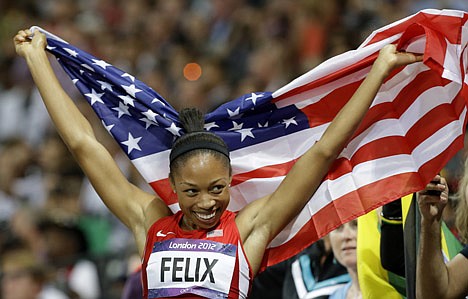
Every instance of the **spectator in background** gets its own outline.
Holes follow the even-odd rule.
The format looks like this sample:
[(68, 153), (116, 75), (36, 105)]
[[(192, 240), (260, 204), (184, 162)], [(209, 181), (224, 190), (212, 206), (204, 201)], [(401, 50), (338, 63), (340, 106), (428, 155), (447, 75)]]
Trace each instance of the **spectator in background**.
[(330, 239), (330, 235), (327, 235), (305, 250), (294, 259), (290, 261), (289, 268), (286, 274), (283, 289), (283, 299), (305, 298), (310, 299), (323, 299), (328, 298), (331, 293), (345, 284), (351, 279), (345, 267), (336, 261), (332, 250)]
[(27, 248), (31, 250), (35, 257), (43, 261), (46, 253), (45, 250), (46, 249), (44, 239), (39, 227), (39, 220), (41, 216), (38, 212), (25, 205), (21, 207), (16, 211), (11, 220), (8, 229), (9, 235), (18, 240), (22, 242)]
[(465, 160), (464, 171), (463, 175), (460, 180), (459, 187), (456, 196), (458, 204), (455, 214), (456, 219), (455, 221), (457, 229), (457, 233), (460, 240), (463, 244), (468, 245), (468, 156)]
[(23, 178), (32, 158), (32, 152), (30, 147), (23, 139), (17, 138), (10, 138), (4, 142), (2, 147), (0, 147), (0, 216), (0, 221), (9, 221), (12, 216), (15, 212), (22, 201), (23, 198), (19, 195), (20, 188), (17, 188), (19, 181)]
[[(418, 298), (431, 299), (431, 298), (444, 299), (461, 298), (468, 295), (468, 245), (466, 245), (462, 251), (446, 264), (442, 254), (441, 243), (441, 235), (440, 230), (443, 211), (448, 201), (448, 190), (446, 180), (437, 176), (434, 180), (427, 185), (426, 189), (441, 192), (440, 194), (428, 193), (426, 190), (418, 194), (418, 202), (421, 215), (421, 225), (419, 251), (417, 267), (416, 291)], [(466, 159), (463, 176), (460, 182), (458, 192), (460, 200), (457, 215), (459, 227), (459, 236), (464, 243), (468, 241), (467, 225), (468, 213), (467, 205), (468, 197), (468, 159)]]
[(0, 258), (1, 280), (1, 294), (0, 298), (5, 299), (70, 299), (66, 295), (54, 287), (48, 284), (47, 277), (47, 269), (28, 248), (18, 243), (12, 243), (2, 249)]
[(95, 299), (99, 298), (101, 291), (98, 270), (95, 263), (88, 258), (88, 244), (83, 232), (77, 224), (72, 219), (45, 219), (40, 223), (40, 228), (44, 237), (46, 246), (47, 262), (55, 268), (56, 276), (56, 280), (64, 291), (72, 298), (89, 299)]
[(336, 260), (346, 268), (351, 278), (350, 282), (336, 290), (329, 298), (332, 299), (361, 298), (361, 292), (358, 278), (357, 267), (357, 219), (355, 219), (338, 227), (338, 228), (329, 233), (331, 246)]
[(341, 264), (336, 262), (331, 247), (329, 236), (327, 235), (307, 248), (295, 257), (270, 267), (255, 278), (253, 283), (252, 292), (249, 298), (290, 299), (325, 299), (338, 288), (350, 281), (350, 277), (347, 273), (347, 270)]

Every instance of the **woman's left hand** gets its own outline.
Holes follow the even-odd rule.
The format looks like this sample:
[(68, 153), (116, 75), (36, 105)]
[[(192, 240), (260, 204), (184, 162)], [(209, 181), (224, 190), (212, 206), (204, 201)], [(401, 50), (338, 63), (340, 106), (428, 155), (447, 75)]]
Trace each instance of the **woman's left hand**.
[(416, 54), (407, 52), (398, 51), (393, 43), (385, 46), (381, 49), (378, 57), (374, 64), (374, 67), (381, 68), (381, 72), (385, 77), (389, 75), (392, 70), (398, 67), (402, 66), (416, 62), (422, 61), (424, 55), (420, 54)]

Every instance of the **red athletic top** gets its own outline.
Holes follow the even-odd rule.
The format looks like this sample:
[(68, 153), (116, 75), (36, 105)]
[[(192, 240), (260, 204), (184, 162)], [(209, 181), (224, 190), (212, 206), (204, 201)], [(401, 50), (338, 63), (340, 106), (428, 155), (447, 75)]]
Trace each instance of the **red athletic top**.
[(143, 262), (142, 280), (143, 280), (144, 299), (173, 297), (184, 298), (247, 298), (253, 280), (251, 267), (246, 257), (235, 221), (235, 213), (226, 210), (220, 220), (219, 224), (211, 230), (200, 230), (186, 231), (181, 229), (179, 224), (183, 215), (180, 210), (174, 215), (162, 218), (153, 224), (150, 229), (147, 238)]

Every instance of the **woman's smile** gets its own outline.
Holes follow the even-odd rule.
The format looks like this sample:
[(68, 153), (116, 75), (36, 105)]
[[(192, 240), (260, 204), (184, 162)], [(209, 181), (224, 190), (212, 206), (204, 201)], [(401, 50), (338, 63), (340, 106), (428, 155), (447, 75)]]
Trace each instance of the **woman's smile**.
[(217, 210), (214, 210), (211, 214), (196, 212), (194, 212), (195, 215), (202, 220), (207, 221), (215, 217)]

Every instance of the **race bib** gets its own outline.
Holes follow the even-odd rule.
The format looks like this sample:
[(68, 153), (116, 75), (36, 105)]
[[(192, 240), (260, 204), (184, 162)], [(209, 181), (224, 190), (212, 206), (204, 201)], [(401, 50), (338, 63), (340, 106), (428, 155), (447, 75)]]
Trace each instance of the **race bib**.
[(206, 240), (181, 239), (176, 238), (155, 243), (147, 265), (148, 292), (149, 298), (173, 297), (183, 294), (190, 293), (209, 298), (227, 298), (230, 287), (235, 265), (237, 245), (227, 244)]

